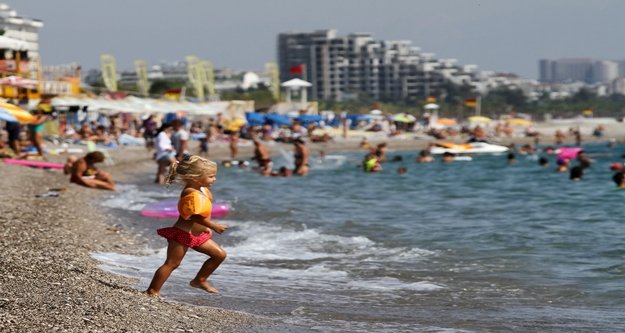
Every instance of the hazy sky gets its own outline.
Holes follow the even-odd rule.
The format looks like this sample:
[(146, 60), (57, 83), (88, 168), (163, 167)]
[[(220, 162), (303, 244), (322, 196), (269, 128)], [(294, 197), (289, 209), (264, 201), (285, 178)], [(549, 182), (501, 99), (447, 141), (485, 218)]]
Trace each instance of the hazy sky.
[(276, 35), (282, 31), (307, 32), (320, 29), (337, 29), (340, 35), (356, 32), (371, 32), (376, 40), (409, 40), (423, 51), (435, 53), (437, 57), (458, 59), (460, 64), (476, 64), (482, 69), (516, 73), (528, 78), (537, 78), (537, 63), (540, 58), (587, 57), (610, 59), (625, 59), (625, 18), (625, 1), (615, 0), (385, 0), (378, 1), (364, 0), (236, 0), (220, 1), (198, 0), (0, 0), (18, 11), (18, 15), (44, 20), (44, 26), (40, 31), (40, 48), (44, 65), (78, 62), (86, 69), (99, 67), (99, 54), (110, 53), (116, 56), (119, 69), (132, 69), (134, 59), (144, 59), (150, 66), (162, 61), (182, 60), (192, 54), (211, 61), (218, 68), (227, 67), (251, 70), (262, 70), (266, 62), (276, 60)]

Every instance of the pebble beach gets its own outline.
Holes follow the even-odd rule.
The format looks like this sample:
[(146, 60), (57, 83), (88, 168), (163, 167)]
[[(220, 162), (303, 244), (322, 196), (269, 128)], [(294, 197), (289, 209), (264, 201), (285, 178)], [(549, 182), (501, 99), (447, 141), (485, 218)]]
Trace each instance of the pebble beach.
[[(62, 172), (11, 166), (0, 163), (0, 173), (2, 177), (2, 190), (0, 194), (0, 251), (2, 258), (0, 266), (0, 331), (5, 332), (240, 332), (259, 331), (273, 325), (271, 320), (238, 312), (169, 302), (165, 299), (148, 297), (142, 291), (132, 288), (136, 281), (105, 272), (98, 268), (98, 264), (89, 254), (94, 251), (108, 251), (125, 252), (144, 248), (145, 242), (121, 226), (112, 224), (104, 210), (96, 204), (108, 192), (92, 190), (69, 184)], [(120, 150), (114, 157), (119, 161), (115, 167), (104, 167), (119, 178), (131, 161), (123, 161), (124, 154), (132, 161), (137, 154), (127, 150)], [(36, 196), (48, 193), (49, 189), (63, 189), (58, 196)], [(141, 156), (148, 154), (141, 150)]]

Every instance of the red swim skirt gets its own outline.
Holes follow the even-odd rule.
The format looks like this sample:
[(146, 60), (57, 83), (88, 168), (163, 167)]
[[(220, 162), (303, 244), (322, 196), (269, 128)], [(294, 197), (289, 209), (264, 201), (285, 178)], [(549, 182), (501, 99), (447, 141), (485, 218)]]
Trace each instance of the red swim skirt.
[(209, 233), (204, 232), (198, 235), (195, 235), (190, 232), (184, 231), (175, 227), (169, 227), (165, 228), (157, 229), (157, 234), (167, 239), (174, 240), (182, 244), (192, 248), (199, 246), (211, 239), (212, 235)]

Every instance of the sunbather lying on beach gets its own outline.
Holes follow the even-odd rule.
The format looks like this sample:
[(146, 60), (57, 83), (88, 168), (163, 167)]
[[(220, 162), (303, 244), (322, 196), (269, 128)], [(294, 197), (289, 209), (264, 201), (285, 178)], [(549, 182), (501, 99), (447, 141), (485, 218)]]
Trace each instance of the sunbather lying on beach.
[(115, 191), (115, 184), (111, 176), (107, 172), (97, 169), (94, 164), (103, 162), (105, 158), (104, 154), (98, 151), (94, 151), (81, 158), (78, 158), (74, 156), (69, 157), (64, 167), (64, 174), (70, 174), (70, 182), (87, 187)]

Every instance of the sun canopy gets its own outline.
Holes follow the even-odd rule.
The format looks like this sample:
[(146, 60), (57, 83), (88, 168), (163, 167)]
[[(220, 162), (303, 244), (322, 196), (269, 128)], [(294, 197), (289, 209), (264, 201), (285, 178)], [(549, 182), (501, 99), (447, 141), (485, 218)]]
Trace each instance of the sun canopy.
[(530, 121), (525, 119), (519, 118), (511, 118), (513, 119), (509, 119), (505, 122), (509, 125), (524, 126), (529, 126), (533, 123)]
[(0, 103), (0, 109), (4, 109), (21, 123), (23, 124), (30, 123), (35, 121), (35, 117), (27, 111), (15, 105), (7, 103)]
[(425, 105), (424, 104), (424, 108), (427, 110), (434, 110), (439, 109), (439, 105), (434, 103), (429, 103)]
[(416, 119), (414, 116), (407, 114), (406, 114), (400, 113), (402, 114), (397, 114), (393, 116), (393, 120), (394, 122), (407, 123), (411, 123), (416, 121)]
[(457, 123), (455, 119), (447, 118), (441, 118), (436, 120), (436, 122), (439, 124), (447, 126), (453, 126), (457, 125)]
[(289, 126), (291, 125), (291, 121), (289, 117), (288, 116), (275, 113), (269, 113), (271, 114), (267, 114), (266, 118), (269, 123), (273, 125), (284, 126)]
[(150, 113), (159, 113), (163, 114), (175, 112), (183, 112), (193, 115), (200, 115), (213, 117), (220, 113), (226, 114), (232, 117), (245, 117), (244, 112), (249, 112), (254, 110), (254, 105), (253, 101), (221, 101), (201, 103), (194, 103), (186, 101), (175, 101), (129, 96), (125, 98), (116, 100), (104, 98), (83, 98), (57, 97), (52, 100), (52, 105), (56, 107), (65, 107), (72, 106), (87, 107), (89, 111), (104, 112)]
[(0, 108), (0, 121), (11, 122), (18, 122), (17, 118), (16, 118), (8, 111), (4, 109)]
[(319, 125), (322, 119), (323, 118), (319, 115), (300, 115), (300, 116), (296, 118), (301, 125), (305, 127), (312, 123)]
[(266, 118), (264, 114), (255, 112), (246, 112), (246, 119), (248, 124), (252, 126), (260, 126), (265, 124), (266, 120)]
[(489, 123), (493, 120), (492, 119), (487, 117), (481, 116), (473, 116), (466, 119), (471, 123)]
[(295, 88), (307, 87), (311, 87), (312, 85), (311, 83), (298, 78), (294, 78), (281, 84), (282, 87)]

